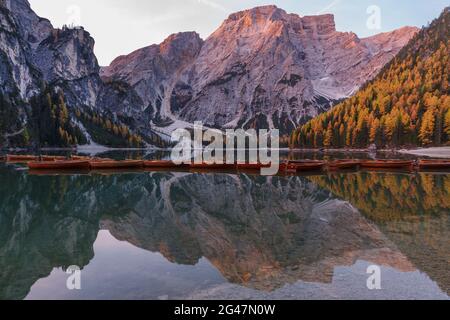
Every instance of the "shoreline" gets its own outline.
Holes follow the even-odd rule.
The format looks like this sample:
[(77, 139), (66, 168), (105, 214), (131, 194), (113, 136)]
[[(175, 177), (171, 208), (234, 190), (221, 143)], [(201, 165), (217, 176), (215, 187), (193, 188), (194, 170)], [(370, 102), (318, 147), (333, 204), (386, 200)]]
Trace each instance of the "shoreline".
[(395, 153), (411, 155), (428, 157), (445, 158), (450, 158), (450, 149), (449, 145), (444, 147), (419, 148), (413, 149), (381, 149), (377, 150), (363, 149), (310, 149), (312, 148), (304, 149), (289, 149), (290, 152), (309, 152), (332, 153), (391, 153)]
[[(415, 149), (382, 149), (378, 150), (360, 149), (299, 149), (279, 148), (275, 149), (282, 152), (293, 152), (306, 153), (310, 152), (325, 153), (370, 153), (374, 154), (379, 153), (396, 153), (406, 155), (411, 155), (415, 156), (445, 159), (450, 159), (450, 146), (444, 147), (419, 148)], [(63, 151), (70, 151), (76, 153), (101, 153), (119, 151), (171, 151), (171, 148), (114, 148), (99, 146), (80, 146), (77, 148), (53, 148), (49, 147), (40, 149), (42, 151), (52, 152)], [(20, 152), (31, 151), (27, 148), (7, 148), (0, 151), (1, 153), (10, 152)]]
[(435, 147), (431, 148), (427, 148), (408, 150), (404, 149), (400, 150), (398, 150), (399, 153), (404, 154), (429, 157), (433, 158), (450, 159), (450, 147)]

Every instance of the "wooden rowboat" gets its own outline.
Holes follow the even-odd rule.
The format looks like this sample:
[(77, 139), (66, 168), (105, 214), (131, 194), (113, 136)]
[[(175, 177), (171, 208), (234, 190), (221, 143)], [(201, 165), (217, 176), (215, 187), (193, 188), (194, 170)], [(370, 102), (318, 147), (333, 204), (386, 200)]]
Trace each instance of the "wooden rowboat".
[(338, 160), (336, 161), (332, 161), (328, 163), (328, 169), (331, 170), (337, 170), (354, 169), (358, 169), (361, 164), (361, 161), (355, 160)]
[(361, 166), (362, 168), (371, 169), (404, 169), (406, 168), (411, 169), (414, 165), (414, 161), (396, 160), (367, 160), (369, 161), (365, 161), (361, 162)]
[(7, 155), (6, 157), (6, 161), (10, 163), (25, 163), (31, 161), (37, 161), (38, 159), (38, 157), (37, 156), (29, 155)]
[(85, 169), (89, 170), (90, 166), (89, 161), (77, 161), (70, 160), (66, 161), (34, 161), (28, 162), (28, 167), (33, 170), (64, 170), (69, 169), (67, 170), (80, 169)]
[(144, 163), (144, 161), (139, 160), (135, 160), (113, 161), (105, 161), (101, 160), (103, 161), (91, 161), (89, 162), (92, 169), (109, 169), (130, 168), (139, 168), (143, 167)]
[(106, 158), (89, 158), (87, 159), (80, 159), (82, 160), (86, 160), (92, 162), (102, 162), (106, 161), (111, 162), (115, 161), (114, 159)]
[(87, 156), (72, 156), (72, 158), (70, 159), (75, 160), (91, 160), (93, 159)]
[(421, 169), (429, 169), (433, 170), (444, 169), (450, 169), (450, 160), (420, 160), (418, 164), (420, 170)]
[(325, 167), (325, 163), (326, 162), (322, 161), (304, 160), (306, 161), (290, 161), (289, 164), (290, 165), (294, 168), (295, 168), (295, 171), (312, 171), (321, 170)]
[(57, 161), (74, 160), (80, 160), (78, 159), (69, 159), (63, 156), (42, 156), (37, 158), (39, 159), (37, 160), (42, 161)]

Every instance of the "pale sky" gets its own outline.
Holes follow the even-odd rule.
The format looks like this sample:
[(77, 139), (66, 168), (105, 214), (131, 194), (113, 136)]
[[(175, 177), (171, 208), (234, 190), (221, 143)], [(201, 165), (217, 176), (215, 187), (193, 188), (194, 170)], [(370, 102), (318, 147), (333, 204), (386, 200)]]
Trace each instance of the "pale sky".
[[(353, 31), (361, 37), (369, 36), (381, 32), (389, 31), (406, 25), (422, 27), (440, 14), (445, 7), (450, 5), (450, 0), (290, 0), (274, 0), (270, 1), (246, 0), (56, 0), (29, 0), (33, 9), (42, 17), (48, 18), (56, 28), (74, 22), (83, 26), (94, 38), (96, 42), (95, 52), (101, 65), (107, 65), (117, 56), (129, 53), (139, 48), (161, 42), (170, 34), (185, 31), (196, 31), (205, 39), (215, 30), (230, 13), (262, 5), (273, 4), (291, 13), (295, 13), (301, 16), (328, 13), (334, 13), (338, 31)], [(374, 16), (379, 8), (380, 24), (375, 24), (369, 18)], [(368, 21), (372, 23), (372, 27), (368, 28)]]

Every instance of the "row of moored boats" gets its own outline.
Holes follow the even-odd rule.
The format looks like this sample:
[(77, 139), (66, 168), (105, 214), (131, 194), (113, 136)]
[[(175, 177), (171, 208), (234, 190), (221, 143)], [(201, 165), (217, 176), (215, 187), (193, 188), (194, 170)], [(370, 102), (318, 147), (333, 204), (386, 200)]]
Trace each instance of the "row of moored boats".
[[(7, 155), (4, 160), (9, 163), (24, 163), (32, 170), (101, 170), (124, 169), (150, 168), (159, 169), (180, 169), (228, 171), (259, 170), (269, 167), (271, 165), (255, 164), (212, 164), (208, 163), (185, 165), (179, 165), (167, 160), (156, 161), (134, 160), (117, 160), (102, 158), (93, 158), (81, 156), (66, 157), (52, 156), (12, 155)], [(282, 161), (280, 164), (280, 172), (319, 171), (357, 170), (362, 169), (381, 169), (404, 170), (450, 170), (450, 160), (346, 160), (323, 161), (311, 160), (302, 160), (300, 161)]]

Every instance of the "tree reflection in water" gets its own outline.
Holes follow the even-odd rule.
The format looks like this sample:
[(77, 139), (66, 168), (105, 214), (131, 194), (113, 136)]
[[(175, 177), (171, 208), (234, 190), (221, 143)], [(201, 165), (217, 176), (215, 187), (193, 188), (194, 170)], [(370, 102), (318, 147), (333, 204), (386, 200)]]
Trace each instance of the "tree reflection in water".
[(32, 176), (0, 166), (0, 175), (7, 183), (0, 186), (0, 292), (0, 298), (16, 299), (25, 297), (36, 281), (49, 275), (53, 269), (72, 265), (87, 266), (94, 256), (93, 244), (100, 229), (108, 229), (116, 239), (123, 240), (148, 251), (161, 253), (169, 262), (186, 265), (194, 265), (203, 257), (209, 260), (229, 282), (262, 291), (271, 291), (299, 280), (321, 283), (331, 283), (335, 267), (352, 265), (358, 260), (365, 260), (406, 272), (418, 268), (426, 273), (448, 293), (448, 266), (449, 254), (444, 245), (449, 238), (449, 175), (431, 175), (414, 176), (358, 173), (345, 175), (306, 177), (254, 177), (245, 175), (161, 173), (73, 176)]

